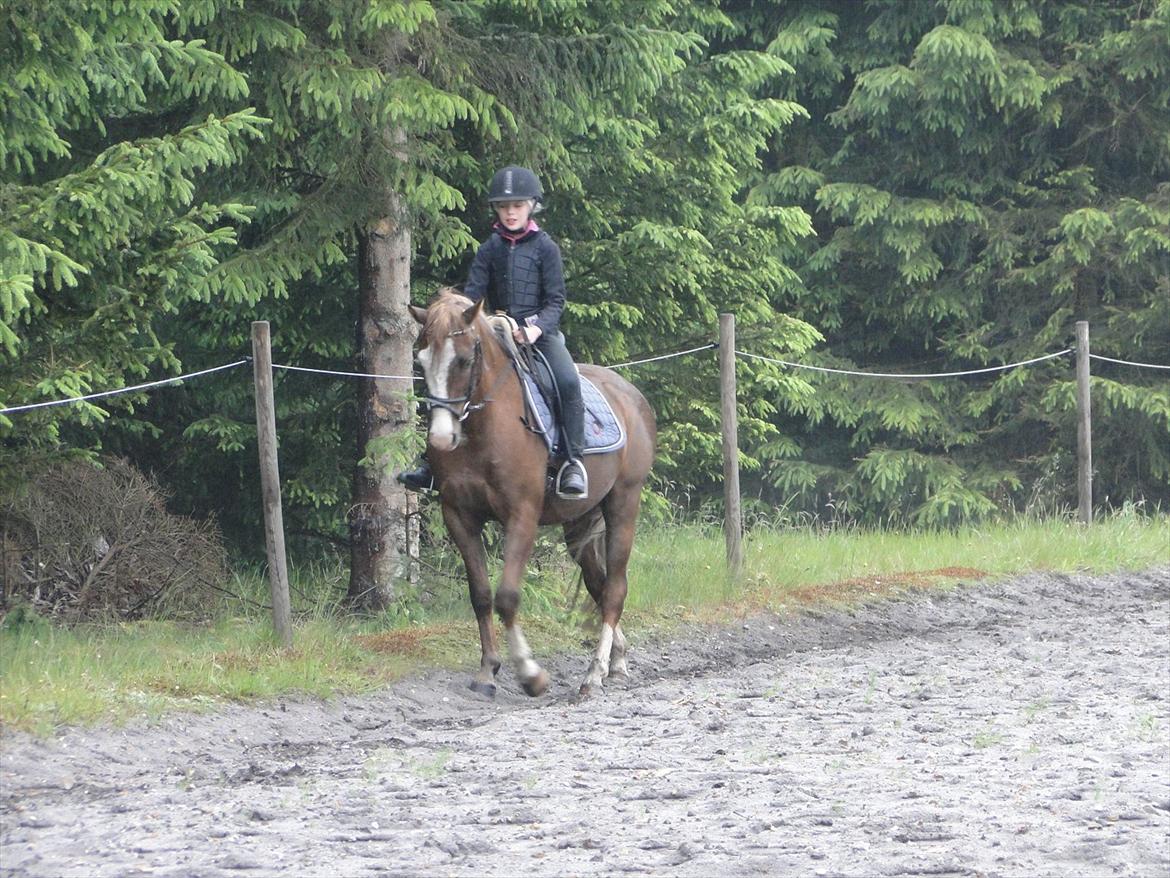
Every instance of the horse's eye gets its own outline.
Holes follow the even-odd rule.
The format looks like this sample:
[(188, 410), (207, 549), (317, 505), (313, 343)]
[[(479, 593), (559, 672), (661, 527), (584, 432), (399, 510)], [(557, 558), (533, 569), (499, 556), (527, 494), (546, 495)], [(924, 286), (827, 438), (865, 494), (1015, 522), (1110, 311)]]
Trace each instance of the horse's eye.
[(469, 358), (462, 355), (456, 356), (456, 365), (460, 368), (467, 368), (471, 362)]

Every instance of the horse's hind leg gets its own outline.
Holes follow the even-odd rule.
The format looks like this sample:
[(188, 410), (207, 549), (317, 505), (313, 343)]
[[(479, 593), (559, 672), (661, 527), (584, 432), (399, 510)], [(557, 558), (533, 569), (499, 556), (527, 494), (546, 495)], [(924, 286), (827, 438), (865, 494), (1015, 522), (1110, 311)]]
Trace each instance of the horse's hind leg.
[[(600, 610), (602, 606), (606, 575), (606, 525), (600, 508), (596, 507), (588, 514), (564, 525), (567, 550), (581, 568), (583, 580), (589, 593)], [(623, 682), (629, 679), (626, 655), (627, 643), (619, 625), (615, 624), (606, 679)]]
[(624, 488), (616, 487), (602, 504), (606, 525), (605, 578), (599, 603), (602, 619), (598, 649), (580, 688), (581, 695), (590, 695), (611, 672), (611, 661), (616, 647), (621, 670), (628, 675), (625, 665), (625, 639), (620, 630), (619, 623), (628, 589), (627, 570), (640, 500), (640, 485)]

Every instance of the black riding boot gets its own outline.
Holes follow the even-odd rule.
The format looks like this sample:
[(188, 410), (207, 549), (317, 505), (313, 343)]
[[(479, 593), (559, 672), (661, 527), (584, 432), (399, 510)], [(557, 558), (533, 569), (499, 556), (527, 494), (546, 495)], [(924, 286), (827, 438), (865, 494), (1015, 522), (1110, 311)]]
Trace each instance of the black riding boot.
[(409, 490), (420, 492), (427, 492), (435, 489), (434, 478), (428, 462), (425, 457), (420, 459), (419, 465), (415, 469), (399, 473), (395, 478)]
[(580, 380), (576, 367), (565, 345), (563, 335), (558, 331), (541, 335), (535, 345), (545, 356), (553, 375), (559, 395), (560, 419), (564, 436), (564, 455), (566, 459), (558, 471), (555, 488), (558, 495), (565, 498), (584, 499), (588, 492), (588, 475), (580, 459), (581, 450), (584, 445), (584, 408), (580, 388)]
[(559, 495), (566, 498), (586, 499), (588, 492), (588, 475), (581, 459), (581, 450), (584, 445), (584, 408), (581, 396), (579, 380), (574, 368), (571, 380), (565, 381), (559, 385), (561, 396), (561, 415), (565, 441), (565, 462), (558, 471), (556, 491)]

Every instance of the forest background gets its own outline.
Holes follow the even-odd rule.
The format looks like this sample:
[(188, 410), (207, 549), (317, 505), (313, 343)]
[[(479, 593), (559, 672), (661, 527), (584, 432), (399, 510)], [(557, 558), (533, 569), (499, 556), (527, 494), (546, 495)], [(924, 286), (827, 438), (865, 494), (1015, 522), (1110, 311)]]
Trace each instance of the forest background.
[[(900, 373), (963, 371), (1030, 359), (1071, 347), (1076, 320), (1090, 322), (1093, 353), (1130, 361), (1170, 364), (1170, 0), (940, 0), (673, 2), (326, 0), (0, 1), (0, 408), (58, 399), (225, 364), (250, 353), (250, 321), (271, 321), (277, 362), (329, 369), (374, 371), (359, 330), (371, 315), (362, 265), (388, 235), (409, 246), (409, 296), (420, 305), (441, 285), (462, 283), (475, 245), (491, 228), (483, 193), (496, 167), (524, 163), (543, 177), (548, 210), (539, 221), (562, 244), (570, 299), (562, 325), (577, 360), (607, 364), (713, 342), (719, 312), (736, 314), (741, 350), (816, 366)], [(1056, 512), (1076, 504), (1073, 360), (1067, 356), (1008, 371), (919, 383), (804, 372), (756, 359), (739, 362), (740, 450), (749, 513), (774, 519), (946, 527), (1022, 509)], [(160, 481), (180, 514), (215, 517), (230, 544), (247, 557), (263, 546), (252, 388), (246, 369), (234, 369), (165, 389), (0, 415), (0, 474), (5, 492), (19, 492), (68, 459), (125, 458)], [(390, 438), (367, 448), (369, 390), (353, 379), (279, 373), (276, 392), (286, 528), (302, 557), (348, 545), (357, 483), (404, 465), (422, 446), (412, 406)], [(626, 371), (657, 409), (661, 440), (647, 515), (692, 516), (719, 505), (722, 473), (717, 368), (711, 351)], [(1099, 506), (1163, 507), (1170, 498), (1170, 385), (1165, 372), (1094, 362), (1094, 489)]]

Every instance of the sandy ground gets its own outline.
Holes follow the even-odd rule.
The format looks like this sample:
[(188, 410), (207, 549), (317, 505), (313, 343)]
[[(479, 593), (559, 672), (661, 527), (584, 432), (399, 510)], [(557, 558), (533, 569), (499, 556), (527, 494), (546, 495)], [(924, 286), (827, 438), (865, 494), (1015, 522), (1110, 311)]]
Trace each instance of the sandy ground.
[(0, 756), (0, 874), (11, 876), (251, 876), (716, 874), (1167, 876), (1170, 866), (1170, 569), (1105, 577), (1034, 575), (942, 595), (919, 592), (852, 612), (759, 617), (671, 642), (631, 643), (632, 684), (578, 704), (571, 696), (587, 665), (587, 655), (552, 661), (553, 693), (531, 701), (506, 668), (494, 703), (466, 690), (469, 672), (435, 673), (368, 697), (232, 708), (210, 716), (176, 716), (154, 727), (69, 731), (47, 742), (7, 733)]

